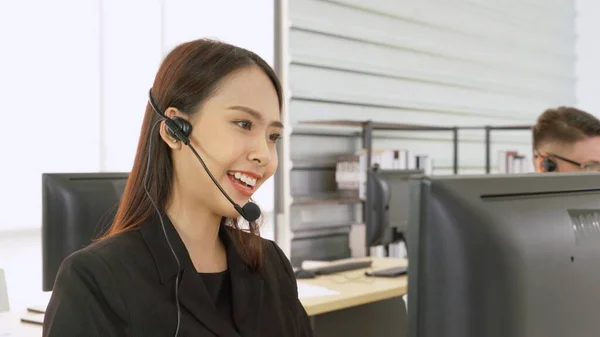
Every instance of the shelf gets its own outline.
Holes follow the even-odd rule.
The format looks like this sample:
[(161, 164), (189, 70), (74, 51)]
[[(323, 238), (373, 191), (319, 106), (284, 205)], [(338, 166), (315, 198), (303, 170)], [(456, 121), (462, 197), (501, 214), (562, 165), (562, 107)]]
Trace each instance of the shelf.
[[(454, 127), (422, 125), (399, 123), (371, 122), (371, 128), (378, 130), (390, 130), (413, 131), (452, 131), (456, 128)], [(315, 125), (330, 126), (364, 127), (370, 122), (368, 121), (334, 120), (323, 120), (321, 121), (303, 121), (299, 124)]]
[(293, 205), (305, 205), (328, 204), (355, 204), (364, 202), (360, 198), (356, 197), (352, 197), (346, 196), (341, 193), (335, 192), (330, 193), (325, 193), (309, 195), (293, 196)]
[(337, 161), (335, 155), (334, 158), (312, 157), (306, 157), (292, 158), (292, 165), (291, 169), (316, 170), (336, 170)]
[(350, 233), (350, 225), (346, 226), (327, 227), (321, 228), (314, 228), (302, 230), (294, 230), (294, 239), (302, 239), (321, 238), (334, 236), (347, 235)]
[[(362, 223), (359, 221), (349, 221), (347, 222), (302, 222), (301, 228), (295, 228), (295, 230), (299, 232), (320, 231), (325, 231), (329, 230), (330, 231), (338, 229), (349, 228), (354, 225)], [(296, 225), (295, 227), (300, 227)]]
[(439, 126), (419, 124), (399, 123), (379, 122), (364, 120), (365, 121), (345, 120), (315, 120), (313, 121), (300, 121), (298, 124), (330, 126), (339, 126), (356, 127), (361, 128), (365, 126), (370, 122), (373, 129), (382, 130), (391, 130), (420, 131), (424, 130), (441, 131), (450, 131), (457, 128), (460, 130), (483, 130), (487, 129), (496, 130), (527, 130), (532, 128), (532, 125), (500, 125), (496, 126), (492, 125), (458, 126)]
[[(302, 121), (298, 124), (311, 125), (349, 127), (362, 128), (363, 146), (371, 151), (372, 139), (372, 132), (376, 130), (399, 131), (452, 131), (453, 135), (453, 150), (454, 154), (453, 167), (454, 174), (458, 174), (458, 132), (462, 130), (480, 130), (485, 131), (485, 161), (486, 173), (490, 173), (491, 169), (490, 151), (491, 145), (491, 131), (526, 131), (532, 129), (532, 125), (507, 125), (459, 126), (439, 126), (398, 123), (376, 122), (368, 120), (363, 121), (345, 120), (317, 120), (313, 121)], [(367, 164), (370, 165), (370, 158), (367, 158)]]
[(459, 129), (466, 129), (473, 128), (487, 130), (531, 130), (533, 126), (531, 125), (505, 125), (503, 126), (489, 126), (469, 127), (462, 127)]

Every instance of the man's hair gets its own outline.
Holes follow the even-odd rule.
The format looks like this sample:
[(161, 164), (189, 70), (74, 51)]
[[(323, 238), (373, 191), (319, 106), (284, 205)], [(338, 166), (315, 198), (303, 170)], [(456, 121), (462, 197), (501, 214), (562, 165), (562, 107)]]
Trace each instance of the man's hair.
[(535, 150), (543, 143), (550, 142), (556, 142), (570, 145), (576, 142), (592, 137), (600, 136), (600, 120), (586, 112), (575, 108), (562, 106), (554, 109), (548, 109), (539, 116), (536, 123), (533, 127), (533, 146)]

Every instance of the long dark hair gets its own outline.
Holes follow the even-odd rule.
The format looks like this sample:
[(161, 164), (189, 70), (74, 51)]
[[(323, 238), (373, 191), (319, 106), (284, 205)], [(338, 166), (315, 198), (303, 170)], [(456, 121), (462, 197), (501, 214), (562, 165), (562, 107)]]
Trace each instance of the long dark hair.
[[(280, 83), (273, 69), (261, 58), (251, 51), (222, 42), (206, 39), (200, 39), (178, 45), (165, 58), (156, 75), (152, 88), (153, 98), (161, 111), (165, 111), (168, 107), (175, 107), (185, 114), (191, 115), (200, 108), (205, 101), (213, 95), (221, 81), (229, 74), (239, 69), (253, 66), (257, 66), (270, 78), (278, 95), (280, 110), (282, 105), (282, 92)], [(147, 181), (148, 191), (153, 200), (161, 207), (165, 207), (172, 185), (172, 175), (173, 171), (169, 148), (160, 138), (158, 132), (151, 135), (152, 127), (160, 118), (147, 103), (133, 167), (131, 171), (113, 223), (103, 238), (110, 237), (120, 233), (136, 229), (155, 215), (156, 211), (146, 194), (143, 185), (146, 163), (151, 156), (151, 168), (148, 173)], [(243, 235), (236, 219), (225, 219), (227, 224), (235, 229), (235, 237), (245, 262), (253, 269), (261, 268), (261, 244), (257, 222), (250, 223), (249, 230), (253, 235)], [(156, 137), (149, 153), (150, 137)]]

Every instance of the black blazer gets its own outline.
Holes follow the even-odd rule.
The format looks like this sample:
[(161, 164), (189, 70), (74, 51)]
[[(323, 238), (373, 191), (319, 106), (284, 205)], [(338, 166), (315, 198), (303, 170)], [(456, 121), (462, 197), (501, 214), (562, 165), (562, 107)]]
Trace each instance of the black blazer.
[[(175, 337), (177, 318), (174, 287), (178, 268), (165, 237), (159, 220), (156, 216), (138, 230), (130, 231), (91, 245), (66, 258), (59, 270), (51, 299), (46, 311), (42, 336), (49, 337), (86, 337), (103, 336)], [(289, 261), (274, 242), (263, 239), (263, 267), (261, 272), (253, 272), (242, 260), (235, 246), (231, 228), (221, 225), (220, 236), (227, 250), (228, 269), (230, 274), (234, 327), (217, 311), (192, 263), (184, 245), (170, 221), (163, 215), (166, 231), (173, 247), (181, 263), (180, 273), (179, 296), (181, 318), (179, 336), (211, 336), (230, 337), (239, 336), (282, 337), (286, 336), (303, 337), (314, 336), (306, 312), (298, 299), (296, 280)]]

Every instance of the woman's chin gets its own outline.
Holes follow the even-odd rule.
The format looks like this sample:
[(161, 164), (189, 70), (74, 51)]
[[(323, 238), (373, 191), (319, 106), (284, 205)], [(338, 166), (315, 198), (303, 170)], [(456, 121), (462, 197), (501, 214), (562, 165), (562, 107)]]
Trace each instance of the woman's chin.
[(221, 216), (223, 217), (235, 219), (241, 216), (235, 209), (233, 205), (229, 204), (227, 208), (226, 206), (223, 210), (222, 208)]
[[(241, 217), (240, 213), (238, 213), (234, 206), (229, 202), (227, 200), (223, 200), (223, 202), (218, 204), (218, 215), (219, 213), (222, 217), (233, 218), (237, 218)], [(236, 198), (232, 196), (233, 197), (233, 201), (239, 205), (241, 207), (243, 207), (248, 201), (249, 203), (249, 198)]]

